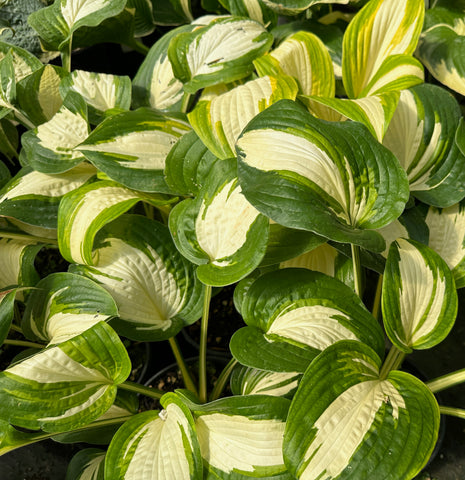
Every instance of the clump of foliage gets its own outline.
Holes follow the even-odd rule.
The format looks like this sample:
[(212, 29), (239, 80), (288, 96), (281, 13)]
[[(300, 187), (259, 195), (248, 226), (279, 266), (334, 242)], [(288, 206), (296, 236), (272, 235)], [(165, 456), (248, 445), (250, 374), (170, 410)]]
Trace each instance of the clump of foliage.
[[(186, 0), (56, 0), (47, 6), (39, 2), (3, 2), (0, 50), (0, 224), (1, 264), (0, 343), (25, 347), (0, 375), (0, 453), (47, 438), (100, 445), (80, 451), (70, 463), (67, 478), (148, 479), (411, 479), (424, 468), (436, 444), (441, 414), (464, 416), (465, 410), (438, 405), (435, 392), (465, 381), (463, 370), (426, 383), (401, 369), (406, 354), (440, 344), (452, 328), (457, 314), (457, 289), (465, 286), (465, 129), (461, 110), (465, 84), (463, 50), (465, 11), (462, 1), (386, 0), (355, 1), (297, 0), (203, 0), (200, 5)], [(235, 284), (234, 302), (246, 325), (235, 332), (230, 343), (231, 359), (211, 391), (207, 391), (206, 346), (212, 290)], [(183, 374), (185, 388), (168, 393), (127, 381), (132, 366), (121, 337), (139, 342), (169, 342)], [(74, 51), (91, 54), (93, 45), (104, 42), (121, 44), (145, 55), (134, 77), (73, 69)], [(192, 378), (175, 335), (201, 318), (198, 383)], [(33, 265), (39, 251), (52, 248), (70, 268), (42, 275)], [(160, 399), (162, 410), (139, 411), (137, 394)], [(233, 395), (221, 394), (229, 381)]]

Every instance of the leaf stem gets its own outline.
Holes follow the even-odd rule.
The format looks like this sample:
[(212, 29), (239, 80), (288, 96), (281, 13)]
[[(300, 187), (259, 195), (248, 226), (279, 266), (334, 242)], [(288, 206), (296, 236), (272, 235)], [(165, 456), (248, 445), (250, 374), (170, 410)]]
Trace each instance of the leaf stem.
[(72, 43), (72, 35), (71, 33), (70, 39), (67, 46), (67, 50), (63, 50), (61, 53), (61, 57), (62, 63), (63, 68), (69, 73), (71, 72), (71, 63)]
[(170, 345), (176, 360), (177, 365), (181, 371), (184, 383), (187, 389), (194, 393), (197, 397), (198, 395), (197, 388), (182, 354), (178, 344), (174, 336), (168, 339)]
[(394, 370), (400, 367), (403, 361), (406, 354), (393, 345), (390, 350), (387, 356), (381, 369), (380, 376), (380, 380), (385, 380), (387, 377), (390, 371)]
[(353, 266), (354, 283), (355, 289), (355, 293), (361, 298), (361, 274), (360, 251), (360, 247), (351, 243), (352, 262)]
[(209, 312), (212, 291), (212, 287), (206, 284), (205, 288), (203, 309), (203, 313), (201, 323), (200, 341), (199, 350), (199, 396), (200, 402), (205, 403), (207, 400), (207, 383), (206, 362), (207, 340)]
[(13, 239), (20, 239), (29, 240), (33, 242), (42, 243), (46, 243), (56, 245), (58, 245), (58, 240), (44, 237), (38, 237), (30, 235), (30, 234), (5, 231), (0, 230), (0, 237), (8, 238)]
[(213, 401), (219, 398), (231, 374), (233, 369), (237, 363), (236, 359), (232, 358), (225, 367), (221, 373), (211, 393), (210, 397), (210, 401)]
[(134, 40), (127, 45), (132, 48), (137, 52), (145, 56), (147, 55), (150, 49), (144, 44), (140, 41), (136, 40)]
[[(17, 325), (13, 323), (10, 325), (10, 329), (14, 331), (18, 332), (22, 334), (23, 332), (21, 328), (22, 327), (17, 326)], [(14, 306), (16, 307), (16, 305)], [(16, 308), (14, 309), (16, 310)]]
[(146, 386), (133, 382), (127, 381), (126, 382), (119, 384), (118, 387), (124, 390), (132, 391), (133, 392), (147, 396), (151, 398), (159, 399), (166, 393), (161, 390)]
[(451, 387), (465, 382), (465, 369), (462, 369), (437, 378), (430, 381), (426, 382), (426, 386), (434, 393), (444, 390)]
[(463, 409), (453, 407), (441, 406), (440, 404), (439, 409), (441, 414), (453, 416), (460, 418), (465, 419), (465, 410)]
[(383, 276), (381, 273), (378, 277), (377, 285), (375, 294), (373, 302), (372, 314), (375, 319), (379, 321), (381, 306), (382, 286), (383, 280)]
[(188, 108), (190, 99), (191, 98), (191, 94), (187, 93), (184, 93), (181, 106), (181, 112), (186, 113), (187, 113)]
[(28, 341), (9, 339), (5, 339), (3, 343), (9, 345), (18, 346), (22, 346), (30, 348), (42, 349), (46, 348), (46, 346), (38, 343)]

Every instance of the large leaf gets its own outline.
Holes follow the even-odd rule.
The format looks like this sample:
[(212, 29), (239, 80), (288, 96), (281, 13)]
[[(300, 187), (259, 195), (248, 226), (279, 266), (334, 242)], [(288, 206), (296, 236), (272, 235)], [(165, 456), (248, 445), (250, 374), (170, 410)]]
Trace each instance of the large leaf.
[(100, 416), (112, 405), (116, 394), (117, 385), (125, 381), (130, 374), (131, 366), (126, 350), (116, 333), (105, 322), (100, 322), (81, 334), (57, 346), (49, 348), (21, 361), (0, 374), (0, 413), (2, 418), (15, 425), (32, 429), (42, 429), (49, 432), (57, 432), (69, 430), (88, 423)]
[(169, 225), (175, 244), (183, 255), (198, 266), (197, 274), (201, 281), (209, 285), (222, 286), (237, 282), (257, 267), (262, 259), (266, 249), (268, 236), (269, 220), (258, 212), (245, 198), (237, 182), (235, 160), (230, 159), (216, 162), (213, 166), (205, 182), (196, 199), (186, 199), (175, 207), (170, 214)]
[(269, 49), (273, 40), (272, 35), (268, 33), (262, 25), (255, 21), (238, 17), (221, 17), (204, 26), (200, 26), (191, 33), (181, 33), (171, 40), (168, 52), (175, 76), (184, 83), (185, 92), (193, 93), (202, 88), (220, 83), (228, 83), (248, 76), (254, 69), (252, 61)]
[(266, 76), (248, 82), (220, 95), (209, 98), (202, 97), (192, 112), (188, 114), (188, 118), (193, 128), (203, 142), (216, 157), (223, 159), (235, 157), (234, 147), (237, 139), (243, 129), (252, 118), (278, 100), (285, 98), (294, 100), (297, 93), (297, 85), (291, 77), (284, 74), (278, 77)]
[(127, 211), (139, 201), (145, 201), (153, 205), (158, 205), (168, 203), (167, 199), (163, 196), (146, 194), (126, 188), (117, 183), (109, 181), (99, 181), (85, 185), (70, 192), (62, 198), (58, 212), (58, 230), (57, 234), (60, 251), (63, 257), (70, 262), (92, 265), (93, 261), (92, 252), (95, 235), (105, 225)]
[(54, 344), (60, 343), (76, 336), (101, 321), (106, 321), (118, 314), (116, 306), (111, 296), (99, 285), (84, 277), (70, 273), (58, 272), (50, 275), (41, 280), (28, 297), (22, 323), (22, 327), (26, 336), (34, 340), (39, 340)]
[(380, 359), (369, 347), (358, 342), (346, 341), (331, 346), (312, 362), (302, 379), (291, 405), (284, 438), (284, 455), (287, 467), (296, 478), (308, 480), (353, 478), (359, 480), (379, 479), (388, 480), (411, 479), (420, 471), (430, 457), (437, 438), (439, 426), (439, 409), (435, 398), (426, 386), (413, 376), (403, 372), (393, 371), (384, 379), (379, 376)]
[(421, 64), (411, 56), (415, 50), (423, 23), (425, 5), (423, 0), (372, 0), (365, 5), (350, 23), (344, 35), (343, 54), (343, 79), (345, 88), (349, 98), (355, 98), (367, 96), (389, 90), (398, 90), (410, 87), (423, 81), (423, 70)]
[(169, 231), (164, 225), (141, 216), (127, 215), (119, 218), (102, 229), (96, 242), (95, 262), (93, 267), (76, 266), (74, 271), (85, 274), (102, 285), (113, 297), (119, 309), (119, 318), (112, 321), (112, 325), (123, 335), (133, 340), (156, 341), (170, 338), (181, 330), (185, 325), (195, 322), (202, 314), (203, 287), (196, 277), (194, 267), (177, 250), (171, 239)]
[(383, 142), (396, 156), (407, 173), (411, 193), (425, 203), (439, 207), (445, 207), (455, 204), (465, 196), (465, 156), (459, 149), (456, 143), (456, 132), (459, 136), (458, 126), (462, 115), (458, 103), (453, 96), (444, 89), (434, 85), (423, 84), (401, 92), (400, 100), (385, 136)]
[[(289, 268), (269, 273), (260, 277), (249, 287), (241, 306), (241, 313), (247, 326), (237, 331), (231, 339), (230, 348), (234, 357), (242, 364), (260, 369), (281, 372), (303, 372), (314, 357), (323, 350), (337, 341), (348, 339), (358, 340), (372, 346), (380, 355), (384, 350), (383, 334), (380, 327), (352, 290), (341, 282), (324, 274), (304, 269)], [(283, 359), (284, 348), (286, 352)]]
[(162, 411), (154, 410), (143, 412), (128, 421), (120, 428), (110, 444), (105, 465), (105, 479), (110, 480), (136, 479), (155, 480), (197, 480), (201, 478), (203, 469), (201, 455), (193, 418), (191, 412), (175, 394), (169, 393), (162, 398), (161, 402), (164, 408)]
[(237, 142), (239, 182), (246, 197), (257, 209), (278, 223), (288, 227), (309, 230), (338, 242), (356, 243), (370, 250), (379, 251), (384, 249), (384, 240), (372, 229), (379, 228), (391, 222), (400, 215), (408, 198), (408, 185), (405, 173), (392, 153), (377, 142), (363, 125), (355, 122), (326, 122), (315, 118), (294, 102), (282, 100), (258, 115), (249, 123)]
[(22, 169), (0, 192), (0, 216), (4, 216), (18, 220), (28, 225), (32, 225), (48, 229), (57, 229), (57, 222), (58, 206), (63, 195), (81, 186), (96, 174), (96, 169), (91, 165), (83, 163), (66, 172), (55, 176), (35, 171), (28, 167)]
[(433, 347), (445, 338), (454, 324), (457, 312), (457, 296), (454, 279), (449, 268), (443, 259), (430, 248), (412, 240), (399, 239), (390, 246), (383, 281), (382, 307), (384, 322), (387, 334), (394, 345), (404, 352), (409, 353), (414, 349), (425, 349)]
[(82, 154), (100, 170), (104, 172), (108, 177), (132, 189), (148, 192), (170, 192), (165, 182), (163, 173), (166, 157), (172, 147), (182, 135), (190, 131), (189, 125), (183, 120), (182, 116), (174, 117), (169, 117), (159, 112), (146, 108), (141, 108), (135, 111), (125, 112), (111, 117), (101, 123), (77, 149)]
[(297, 80), (299, 87), (299, 93), (306, 95), (313, 95), (325, 97), (334, 97), (335, 91), (335, 80), (331, 57), (323, 42), (314, 34), (304, 31), (300, 31), (285, 39), (277, 48), (254, 62), (259, 74), (264, 75), (278, 76), (283, 74), (292, 76)]
[(463, 55), (463, 50), (465, 47), (465, 37), (463, 29), (463, 24), (465, 19), (464, 10), (459, 8), (455, 9), (449, 5), (429, 9), (426, 13), (424, 30), (420, 38), (418, 46), (417, 55), (432, 75), (440, 82), (459, 93), (465, 95), (465, 63)]
[(28, 21), (46, 44), (48, 50), (52, 49), (62, 51), (66, 49), (68, 43), (72, 41), (73, 34), (80, 28), (85, 27), (96, 27), (108, 18), (115, 16), (123, 10), (127, 0), (56, 0), (51, 6), (37, 11), (29, 16)]

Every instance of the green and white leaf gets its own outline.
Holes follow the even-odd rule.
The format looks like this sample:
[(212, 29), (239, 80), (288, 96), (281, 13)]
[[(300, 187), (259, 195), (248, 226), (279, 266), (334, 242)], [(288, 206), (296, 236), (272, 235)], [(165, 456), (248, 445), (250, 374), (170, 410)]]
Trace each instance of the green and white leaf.
[(57, 222), (58, 206), (63, 195), (79, 187), (85, 183), (97, 173), (94, 166), (83, 163), (62, 174), (53, 175), (37, 172), (28, 167), (24, 167), (0, 192), (0, 215), (23, 222), (22, 229), (30, 225), (40, 227), (49, 230), (57, 228)]
[(64, 69), (51, 65), (46, 65), (41, 68), (36, 70), (17, 84), (17, 99), (21, 109), (33, 123), (36, 126), (44, 123), (50, 121), (59, 110), (63, 102), (59, 89), (60, 82), (66, 73)]
[(195, 275), (195, 267), (186, 260), (177, 250), (166, 227), (160, 223), (135, 215), (125, 215), (112, 222), (100, 231), (96, 244), (94, 267), (76, 266), (73, 271), (84, 274), (102, 285), (113, 297), (118, 307), (119, 315), (112, 323), (119, 333), (133, 340), (154, 341), (167, 339), (178, 333), (183, 327), (198, 320), (202, 313), (203, 287)]
[(432, 249), (418, 242), (405, 239), (399, 239), (391, 245), (383, 279), (382, 304), (383, 315), (386, 332), (393, 344), (403, 352), (409, 353), (414, 349), (426, 349), (435, 346), (445, 338), (454, 324), (457, 312), (457, 294), (452, 273), (444, 260)]
[(253, 60), (266, 52), (272, 44), (273, 38), (260, 23), (248, 19), (237, 17), (221, 17), (203, 26), (200, 26), (191, 33), (181, 33), (172, 39), (168, 51), (168, 56), (171, 63), (175, 77), (184, 83), (184, 90), (188, 93), (194, 93), (202, 88), (221, 83), (229, 83), (247, 77), (254, 69)]
[(231, 389), (234, 395), (261, 395), (282, 396), (291, 399), (297, 388), (298, 383), (302, 375), (296, 372), (273, 372), (237, 365), (231, 375)]
[(284, 74), (278, 77), (266, 76), (250, 81), (227, 92), (209, 99), (200, 99), (193, 110), (188, 114), (188, 118), (193, 128), (202, 141), (216, 157), (223, 159), (235, 157), (234, 146), (241, 132), (251, 119), (277, 101), (286, 98), (294, 101), (297, 93), (297, 85), (291, 77)]
[(138, 202), (144, 201), (154, 206), (170, 202), (161, 195), (149, 195), (126, 188), (117, 183), (109, 181), (97, 181), (80, 187), (70, 192), (62, 198), (58, 211), (58, 239), (60, 251), (63, 257), (71, 262), (89, 265), (93, 265), (93, 254), (92, 249), (95, 236), (103, 226), (123, 214)]
[(48, 348), (14, 365), (0, 374), (0, 413), (2, 418), (15, 425), (31, 429), (42, 429), (47, 432), (59, 432), (69, 430), (87, 424), (100, 416), (113, 404), (118, 384), (123, 383), (130, 374), (131, 364), (125, 348), (116, 333), (104, 322), (100, 322), (81, 334), (57, 346)]
[(436, 400), (428, 388), (414, 376), (403, 372), (393, 371), (385, 378), (379, 376), (380, 359), (367, 345), (352, 341), (344, 341), (331, 346), (312, 362), (301, 380), (290, 407), (284, 440), (284, 459), (289, 470), (297, 479), (304, 480), (355, 478), (362, 480), (380, 478), (386, 480), (411, 479), (424, 467), (431, 454), (437, 439), (439, 424), (439, 410)]
[(53, 4), (43, 9), (36, 11), (29, 16), (28, 21), (33, 28), (37, 31), (42, 40), (46, 45), (48, 50), (52, 50), (63, 51), (68, 48), (68, 43), (72, 41), (73, 34), (80, 28), (85, 27), (96, 27), (108, 18), (118, 15), (125, 8), (126, 0), (56, 0)]
[(282, 443), (289, 402), (286, 398), (258, 395), (248, 396), (238, 396), (220, 399), (205, 405), (195, 405), (189, 406), (194, 414), (196, 428), (202, 456), (208, 473), (204, 473), (204, 478), (211, 480), (218, 478), (233, 480), (243, 480), (253, 478), (264, 478), (286, 480), (290, 480), (290, 476), (286, 471), (282, 455)]
[(202, 478), (202, 460), (193, 417), (190, 411), (175, 394), (168, 393), (161, 400), (164, 409), (160, 411), (154, 410), (143, 412), (129, 420), (120, 428), (110, 444), (105, 465), (105, 479), (112, 480), (169, 480), (173, 479), (186, 480), (196, 480)]
[(407, 174), (411, 193), (425, 203), (439, 207), (447, 207), (460, 201), (465, 195), (465, 189), (462, 185), (465, 180), (465, 156), (458, 148), (455, 140), (461, 117), (459, 105), (452, 95), (442, 88), (429, 84), (424, 84), (402, 91), (398, 105), (383, 141), (384, 145), (388, 147), (396, 156)]
[(408, 198), (408, 186), (405, 173), (392, 153), (377, 142), (365, 127), (357, 122), (329, 122), (318, 120), (294, 102), (282, 100), (255, 117), (241, 134), (236, 147), (239, 157), (238, 175), (243, 194), (258, 210), (278, 223), (287, 227), (308, 230), (338, 242), (358, 244), (369, 250), (380, 251), (384, 249), (384, 241), (378, 233), (372, 230), (388, 224), (400, 215)]
[(182, 0), (154, 1), (152, 0), (154, 22), (158, 25), (177, 25), (194, 21), (191, 10), (191, 0)]
[(22, 321), (22, 328), (26, 336), (33, 340), (43, 341), (50, 344), (56, 344), (61, 343), (74, 337), (101, 321), (106, 321), (118, 315), (117, 307), (109, 293), (99, 285), (84, 277), (64, 272), (52, 273), (40, 281), (28, 297)]
[(299, 96), (299, 98), (309, 109), (312, 114), (324, 120), (333, 121), (343, 121), (348, 119), (363, 123), (377, 140), (381, 142), (387, 130), (396, 109), (399, 98), (399, 92), (392, 91), (376, 95), (355, 99), (328, 98), (313, 96)]
[(12, 61), (13, 62), (14, 76), (16, 83), (17, 83), (35, 71), (43, 67), (42, 62), (33, 54), (23, 48), (15, 46), (9, 43), (4, 42), (0, 42), (0, 60), (4, 59), (7, 55), (11, 55)]
[(35, 433), (21, 431), (14, 427), (4, 420), (0, 420), (0, 455), (2, 455), (23, 446), (39, 441), (43, 436), (43, 432), (33, 432)]
[(276, 13), (265, 5), (265, 1), (261, 0), (220, 0), (221, 5), (233, 15), (241, 17), (247, 17), (258, 22), (267, 27), (270, 25), (276, 26), (277, 21), (277, 17)]
[(191, 32), (195, 27), (191, 25), (186, 25), (171, 30), (160, 38), (150, 49), (147, 55), (141, 64), (133, 80), (133, 101), (135, 107), (141, 107), (145, 106), (164, 111), (180, 111), (183, 100), (188, 94), (183, 92), (183, 83), (174, 76), (172, 67), (168, 55), (168, 47), (171, 39), (183, 32)]
[(449, 4), (444, 6), (429, 9), (426, 13), (424, 28), (420, 38), (416, 54), (435, 79), (460, 94), (465, 96), (465, 63), (462, 52), (465, 45), (465, 17), (463, 9), (455, 9)]
[(166, 182), (172, 191), (182, 195), (191, 196), (198, 194), (213, 165), (217, 161), (217, 157), (212, 154), (200, 139), (194, 130), (193, 130), (182, 136), (170, 151), (166, 159), (165, 166), (165, 178)]
[(421, 64), (412, 57), (420, 35), (423, 24), (425, 5), (423, 0), (371, 0), (357, 14), (350, 23), (344, 35), (343, 46), (343, 61), (342, 65), (344, 86), (349, 98), (357, 98), (364, 97), (390, 90), (398, 90), (407, 88), (423, 81), (423, 69)]
[(197, 275), (204, 284), (215, 286), (222, 286), (235, 283), (255, 269), (263, 258), (267, 245), (269, 225), (269, 220), (258, 212), (244, 197), (237, 182), (235, 158), (216, 162), (212, 167), (208, 176), (196, 199), (187, 199), (177, 205), (171, 212), (169, 219), (169, 227), (175, 243), (180, 252), (192, 262), (198, 265)]
[(85, 448), (74, 455), (69, 464), (68, 467), (65, 480), (104, 480), (104, 465), (106, 452), (103, 450), (95, 448)]
[(429, 241), (428, 245), (440, 255), (445, 260), (452, 272), (455, 280), (456, 288), (463, 288), (465, 284), (465, 209), (463, 202), (444, 209), (438, 209), (434, 207), (429, 208), (425, 219), (429, 229)]
[(22, 144), (28, 164), (39, 172), (47, 174), (58, 174), (66, 172), (85, 160), (84, 155), (75, 148), (88, 137), (90, 129), (87, 119), (87, 107), (83, 98), (72, 91), (64, 100), (63, 104), (55, 115), (47, 122), (41, 124), (36, 129), (25, 132), (22, 137)]
[(296, 15), (313, 6), (313, 5), (330, 3), (333, 4), (347, 4), (351, 2), (355, 2), (358, 0), (278, 0), (263, 0), (264, 4), (278, 13), (282, 15)]
[(87, 104), (89, 112), (89, 118), (92, 123), (98, 123), (104, 113), (109, 110), (129, 110), (131, 103), (131, 91), (132, 87), (130, 78), (126, 76), (121, 76), (108, 74), (89, 72), (81, 70), (75, 70), (61, 81), (60, 90), (64, 99), (70, 91), (75, 92), (82, 96)]
[(300, 31), (285, 39), (279, 46), (268, 54), (257, 59), (254, 63), (260, 76), (266, 75), (277, 76), (285, 74), (295, 78), (299, 86), (299, 93), (305, 95), (312, 95), (326, 97), (335, 97), (335, 77), (331, 57), (323, 42), (315, 34), (305, 31)]
[(190, 127), (182, 115), (174, 116), (168, 116), (148, 108), (141, 108), (135, 111), (125, 112), (111, 117), (102, 122), (77, 149), (83, 155), (100, 170), (106, 174), (109, 178), (120, 183), (129, 188), (146, 192), (169, 192), (163, 173), (166, 157), (173, 146), (181, 136), (190, 131)]
[[(241, 312), (247, 326), (237, 331), (231, 339), (230, 348), (233, 355), (241, 364), (259, 369), (280, 372), (303, 372), (314, 357), (331, 345), (339, 341), (349, 339), (355, 340), (371, 345), (380, 355), (385, 351), (382, 330), (352, 289), (336, 279), (315, 271), (304, 269), (289, 268), (268, 273), (260, 277), (249, 287), (241, 304)], [(285, 358), (281, 357), (285, 350)]]

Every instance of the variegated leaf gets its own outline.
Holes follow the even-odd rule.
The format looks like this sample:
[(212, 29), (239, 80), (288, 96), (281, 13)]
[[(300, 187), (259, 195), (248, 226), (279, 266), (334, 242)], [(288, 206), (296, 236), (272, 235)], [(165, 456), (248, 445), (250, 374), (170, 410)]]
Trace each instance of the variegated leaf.
[(48, 50), (64, 51), (67, 47), (68, 43), (72, 41), (73, 34), (79, 29), (83, 27), (96, 27), (108, 18), (118, 15), (125, 8), (126, 0), (55, 0), (53, 4), (45, 8), (39, 10), (33, 13), (29, 16), (28, 21), (31, 25), (38, 33)]
[(0, 192), (0, 216), (8, 217), (22, 222), (24, 228), (31, 225), (51, 230), (57, 228), (57, 215), (59, 202), (64, 195), (82, 185), (96, 174), (96, 169), (91, 165), (83, 163), (62, 174), (53, 175), (37, 172), (28, 167), (22, 169)]
[(104, 480), (104, 465), (106, 453), (104, 450), (93, 448), (86, 448), (75, 454), (69, 463), (66, 476), (66, 480)]
[(384, 250), (384, 241), (380, 235), (372, 230), (388, 224), (400, 215), (408, 198), (408, 186), (405, 173), (392, 153), (377, 142), (362, 124), (355, 122), (326, 122), (315, 118), (294, 102), (282, 100), (258, 115), (250, 122), (239, 138), (236, 148), (239, 156), (238, 175), (243, 194), (257, 209), (278, 223), (288, 227), (308, 230), (338, 242), (358, 244), (369, 250), (380, 251)]
[(187, 25), (171, 30), (160, 38), (150, 49), (146, 57), (140, 66), (133, 80), (133, 95), (134, 105), (137, 107), (147, 106), (164, 111), (181, 111), (183, 99), (189, 95), (183, 92), (183, 83), (174, 76), (172, 67), (168, 55), (168, 47), (172, 38), (181, 33), (190, 32), (195, 28), (191, 25)]
[(102, 122), (77, 149), (82, 154), (100, 170), (104, 172), (109, 178), (118, 182), (129, 188), (146, 192), (170, 192), (165, 182), (163, 173), (166, 158), (170, 150), (181, 136), (190, 131), (190, 127), (182, 116), (168, 116), (148, 108), (141, 108), (135, 111), (125, 112), (111, 117)]
[(43, 67), (42, 63), (35, 55), (24, 49), (5, 42), (0, 42), (0, 60), (4, 58), (6, 55), (10, 54), (12, 59), (14, 71), (14, 75), (16, 82), (20, 82), (21, 80), (37, 70)]
[(248, 274), (258, 266), (265, 252), (268, 236), (269, 220), (258, 212), (244, 197), (237, 182), (235, 159), (216, 161), (196, 199), (186, 199), (175, 207), (170, 213), (169, 226), (176, 246), (183, 255), (198, 266), (197, 275), (204, 284), (215, 286), (222, 286), (235, 283)]
[(462, 8), (453, 9), (453, 4), (429, 9), (426, 13), (424, 29), (418, 44), (417, 55), (432, 75), (440, 82), (459, 93), (465, 96), (465, 62), (463, 56), (463, 50), (465, 46), (465, 32), (464, 28), (465, 16)]
[(102, 287), (88, 279), (78, 275), (74, 275), (70, 273), (58, 272), (47, 276), (38, 283), (27, 299), (26, 306), (22, 321), (22, 328), (26, 336), (33, 340), (43, 341), (50, 344), (56, 344), (61, 343), (74, 337), (101, 321), (106, 321), (118, 315), (117, 307), (112, 298)]
[(280, 480), (290, 480), (291, 476), (287, 473), (282, 456), (282, 443), (289, 401), (284, 398), (260, 395), (227, 397), (204, 405), (190, 404), (190, 408), (193, 412), (201, 452), (207, 472), (204, 473), (204, 478), (211, 480), (218, 478), (230, 480), (244, 480), (252, 478), (264, 478)]
[(76, 266), (73, 271), (84, 274), (102, 285), (113, 297), (118, 307), (119, 318), (112, 321), (112, 325), (123, 335), (133, 340), (156, 341), (170, 338), (181, 330), (185, 325), (193, 323), (200, 318), (202, 312), (203, 286), (196, 278), (194, 266), (187, 261), (176, 249), (168, 230), (164, 225), (141, 216), (127, 215), (119, 218), (102, 229), (96, 243), (94, 267)]
[(446, 90), (434, 85), (424, 84), (402, 91), (398, 105), (385, 136), (383, 142), (396, 156), (407, 173), (411, 193), (422, 201), (428, 204), (440, 207), (445, 207), (455, 204), (465, 196), (465, 156), (458, 148), (455, 139), (461, 116), (460, 108), (457, 101)]
[(296, 478), (302, 480), (339, 479), (351, 477), (358, 480), (381, 478), (387, 480), (412, 479), (425, 465), (431, 454), (437, 439), (439, 426), (439, 409), (435, 398), (426, 386), (415, 377), (403, 372), (393, 371), (385, 378), (379, 377), (380, 359), (367, 345), (353, 341), (343, 341), (330, 347), (314, 360), (305, 373), (291, 404), (284, 439), (284, 455), (287, 467)]
[(184, 83), (184, 90), (189, 93), (193, 93), (202, 88), (220, 83), (228, 83), (248, 76), (254, 69), (252, 61), (267, 51), (273, 42), (272, 35), (266, 31), (264, 27), (255, 21), (238, 17), (221, 17), (211, 22), (200, 26), (191, 33), (181, 33), (171, 40), (168, 53), (175, 77)]
[(438, 209), (434, 207), (430, 207), (427, 213), (426, 220), (429, 230), (429, 241), (428, 245), (440, 255), (445, 260), (452, 272), (455, 280), (456, 288), (463, 288), (465, 285), (465, 209), (463, 202), (444, 209)]
[(247, 326), (237, 331), (231, 339), (230, 348), (233, 355), (241, 364), (260, 369), (281, 372), (303, 372), (314, 357), (333, 343), (347, 339), (357, 340), (370, 345), (380, 354), (384, 351), (384, 344), (382, 330), (352, 289), (338, 280), (323, 274), (305, 269), (288, 268), (269, 273), (260, 277), (249, 287), (241, 304), (241, 313)]
[(70, 192), (62, 198), (58, 212), (58, 230), (57, 234), (60, 251), (63, 257), (70, 262), (92, 265), (93, 261), (92, 251), (95, 235), (105, 225), (127, 211), (139, 201), (145, 201), (153, 205), (165, 204), (170, 201), (161, 195), (149, 195), (126, 188), (117, 183), (109, 181), (99, 181), (85, 185)]
[(43, 437), (43, 432), (24, 432), (14, 427), (4, 420), (0, 420), (0, 455), (3, 455), (13, 450), (21, 447), (30, 444), (40, 441)]
[(276, 26), (277, 21), (277, 17), (276, 13), (265, 5), (265, 1), (261, 0), (220, 0), (221, 5), (233, 15), (241, 17), (247, 17), (260, 23), (265, 26)]
[(128, 421), (120, 428), (110, 444), (105, 465), (105, 479), (110, 480), (196, 480), (202, 478), (202, 460), (193, 417), (190, 411), (175, 394), (168, 393), (161, 400), (164, 409), (160, 411), (154, 410), (143, 412)]
[(116, 333), (104, 322), (100, 322), (81, 334), (57, 346), (48, 348), (17, 363), (0, 374), (0, 413), (2, 418), (17, 426), (33, 429), (42, 429), (49, 432), (59, 432), (69, 430), (87, 424), (102, 415), (113, 403), (116, 393), (117, 385), (125, 381), (130, 374), (131, 364), (125, 348)]
[(411, 56), (415, 50), (423, 23), (425, 5), (423, 0), (372, 0), (354, 17), (344, 35), (343, 54), (343, 79), (348, 98), (357, 98), (364, 97), (390, 90), (398, 90), (407, 88), (423, 81), (423, 70), (421, 64)]
[(168, 0), (170, 1), (157, 2), (152, 2), (153, 15), (155, 24), (160, 25), (177, 25), (185, 23), (192, 22), (193, 18), (191, 10), (191, 0)]
[(409, 353), (414, 349), (425, 349), (430, 348), (439, 343), (445, 338), (454, 324), (457, 312), (457, 296), (454, 279), (449, 268), (443, 259), (429, 247), (412, 240), (400, 239), (391, 244), (383, 279), (382, 304), (383, 315), (386, 332), (392, 342), (396, 347), (404, 352)]
[(329, 3), (334, 4), (347, 4), (351, 2), (358, 1), (356, 0), (263, 0), (266, 5), (280, 14), (285, 15), (295, 15), (309, 8), (314, 5), (321, 4)]
[(234, 395), (260, 395), (283, 396), (291, 399), (296, 390), (302, 374), (295, 372), (272, 372), (238, 365), (233, 371), (231, 375), (231, 389)]
[(90, 129), (87, 119), (87, 107), (82, 97), (72, 91), (65, 99), (61, 107), (51, 120), (40, 125), (36, 129), (25, 132), (22, 137), (22, 143), (26, 159), (29, 165), (39, 172), (47, 174), (58, 174), (68, 171), (85, 160), (84, 155), (75, 148), (88, 137)]
[(235, 156), (234, 146), (242, 130), (251, 119), (277, 101), (284, 98), (294, 100), (297, 93), (297, 85), (291, 77), (284, 74), (278, 77), (266, 76), (248, 82), (220, 95), (207, 99), (201, 98), (192, 112), (188, 114), (189, 121), (199, 137), (214, 155), (221, 159), (231, 158)]
[(131, 103), (131, 81), (129, 77), (83, 71), (84, 70), (75, 70), (61, 81), (60, 90), (64, 99), (70, 91), (75, 92), (82, 96), (88, 105), (89, 111), (89, 118), (92, 123), (98, 123), (104, 113), (108, 110), (129, 110)]
[(257, 59), (254, 63), (259, 74), (264, 75), (278, 76), (283, 74), (292, 76), (297, 80), (300, 94), (327, 97), (335, 97), (335, 77), (330, 54), (322, 41), (315, 35), (306, 31), (300, 31), (285, 39), (279, 46), (268, 54)]
[(396, 109), (399, 98), (399, 92), (395, 91), (356, 99), (350, 99), (328, 98), (313, 96), (300, 96), (299, 99), (308, 107), (310, 112), (321, 119), (331, 121), (340, 121), (348, 119), (363, 123), (377, 140), (381, 142), (387, 130)]
[(50, 65), (46, 65), (35, 71), (17, 84), (17, 99), (21, 109), (33, 123), (36, 126), (46, 122), (50, 121), (59, 110), (63, 102), (59, 89), (59, 85), (66, 72), (62, 68)]
[(17, 294), (21, 289), (15, 285), (11, 285), (7, 287), (0, 288), (0, 345), (2, 345), (4, 341), (7, 337), (10, 331), (10, 330), (14, 316), (15, 302), (15, 298)]

